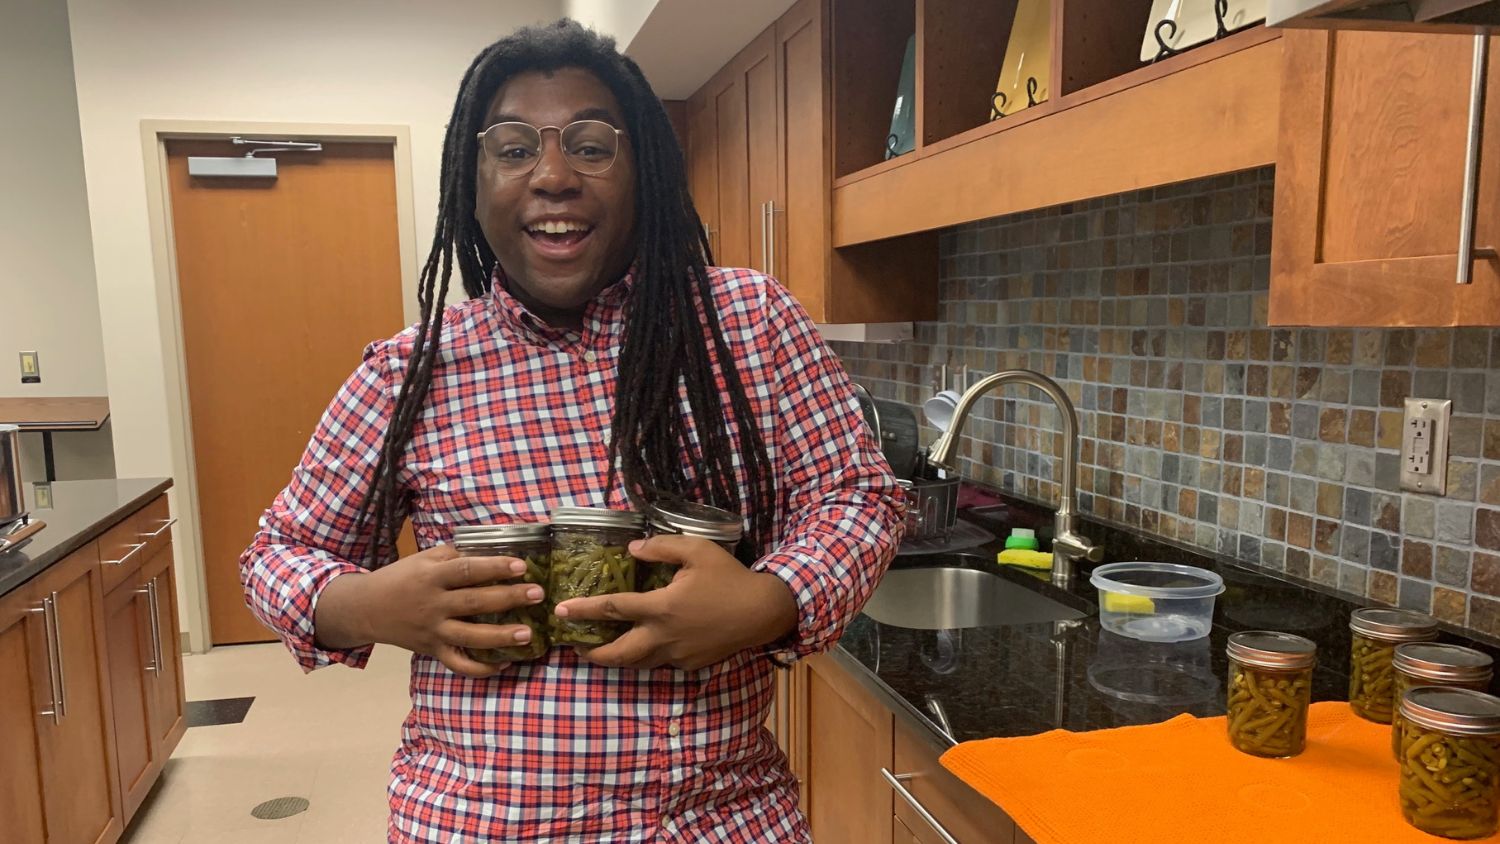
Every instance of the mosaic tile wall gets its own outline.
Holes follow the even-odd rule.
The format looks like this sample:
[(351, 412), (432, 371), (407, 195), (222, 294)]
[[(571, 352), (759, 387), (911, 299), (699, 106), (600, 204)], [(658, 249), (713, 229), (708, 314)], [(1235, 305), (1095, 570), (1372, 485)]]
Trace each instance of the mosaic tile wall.
[[(1262, 169), (966, 225), (941, 235), (941, 321), (917, 324), (915, 342), (899, 344), (834, 343), (849, 372), (877, 397), (902, 401), (916, 409), (937, 389), (945, 367), (953, 383), (1004, 368), (1033, 368), (1061, 381), (1078, 408), (1081, 428), (1080, 500), (1085, 513), (1383, 602), (1430, 612), (1448, 621), (1500, 636), (1500, 332), (1489, 330), (1341, 330), (1266, 327), (1273, 170)], [(966, 429), (964, 475), (1029, 497), (1055, 501), (1053, 462), (1060, 445), (1055, 409), (1039, 394), (1017, 391), (981, 402)], [(1398, 491), (1401, 402), (1408, 395), (1454, 399), (1448, 496), (1440, 498)], [(924, 424), (924, 444), (937, 434)]]

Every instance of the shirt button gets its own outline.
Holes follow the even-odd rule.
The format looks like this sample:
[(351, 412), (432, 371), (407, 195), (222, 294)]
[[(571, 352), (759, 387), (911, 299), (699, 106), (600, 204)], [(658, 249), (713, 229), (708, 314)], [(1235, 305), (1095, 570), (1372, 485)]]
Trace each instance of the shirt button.
[(680, 736), (680, 727), (677, 721), (671, 721), (668, 725), (668, 732), (670, 736), (675, 737)]
[(596, 354), (591, 350), (585, 353), (583, 357), (586, 362), (591, 364), (596, 362), (597, 358)]

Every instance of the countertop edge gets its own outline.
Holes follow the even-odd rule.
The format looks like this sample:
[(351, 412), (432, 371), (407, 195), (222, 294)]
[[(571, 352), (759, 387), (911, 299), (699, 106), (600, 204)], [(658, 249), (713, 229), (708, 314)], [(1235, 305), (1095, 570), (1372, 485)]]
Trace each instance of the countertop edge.
[(842, 645), (836, 645), (824, 654), (872, 694), (940, 754), (957, 745), (958, 741), (945, 732), (903, 696), (889, 686), (862, 663), (843, 649)]
[[(142, 480), (152, 482), (150, 486), (124, 503), (102, 513), (90, 523), (88, 527), (75, 533), (67, 539), (51, 547), (27, 564), (28, 575), (16, 582), (0, 589), (0, 599), (22, 587), (54, 565), (101, 536), (110, 528), (119, 523), (121, 514), (128, 514), (139, 510), (151, 501), (174, 486), (172, 478), (147, 478)], [(18, 553), (25, 553), (24, 545)]]

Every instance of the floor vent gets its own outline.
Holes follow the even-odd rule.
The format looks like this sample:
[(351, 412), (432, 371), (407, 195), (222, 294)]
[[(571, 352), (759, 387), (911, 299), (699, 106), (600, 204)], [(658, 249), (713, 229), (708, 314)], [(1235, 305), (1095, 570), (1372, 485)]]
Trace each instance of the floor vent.
[(259, 804), (252, 809), (251, 814), (256, 818), (266, 820), (282, 819), (305, 811), (310, 807), (310, 803), (307, 799), (300, 797), (280, 797)]

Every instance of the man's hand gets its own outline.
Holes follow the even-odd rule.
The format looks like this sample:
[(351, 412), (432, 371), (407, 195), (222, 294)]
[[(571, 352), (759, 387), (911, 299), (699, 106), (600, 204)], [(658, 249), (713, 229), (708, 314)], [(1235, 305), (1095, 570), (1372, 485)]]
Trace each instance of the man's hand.
[(605, 666), (649, 669), (667, 665), (692, 671), (720, 662), (743, 650), (772, 643), (794, 629), (798, 619), (797, 605), (789, 588), (775, 575), (753, 572), (713, 542), (700, 538), (666, 535), (632, 543), (630, 549), (635, 559), (681, 566), (669, 586), (649, 593), (631, 593), (570, 600), (558, 605), (555, 614), (564, 619), (633, 621), (634, 627), (613, 643), (580, 652), (587, 660)]
[(476, 624), (462, 619), (482, 613), (499, 613), (542, 602), (543, 587), (530, 584), (507, 585), (498, 582), (515, 579), (527, 571), (524, 561), (503, 557), (464, 557), (450, 546), (440, 545), (402, 559), (373, 572), (338, 576), (328, 583), (318, 599), (314, 623), (317, 640), (322, 647), (345, 648), (375, 643), (391, 644), (436, 658), (455, 673), (476, 678), (494, 674), (502, 667), (476, 661), (467, 655), (465, 648), (484, 649), (510, 647), (530, 642), (531, 630), (523, 625)]

